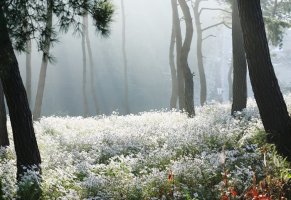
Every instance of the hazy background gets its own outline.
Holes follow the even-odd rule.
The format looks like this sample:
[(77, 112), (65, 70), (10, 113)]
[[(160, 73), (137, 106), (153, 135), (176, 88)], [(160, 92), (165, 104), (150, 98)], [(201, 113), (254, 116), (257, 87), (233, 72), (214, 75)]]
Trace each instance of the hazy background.
[[(129, 96), (130, 111), (134, 113), (155, 109), (168, 108), (171, 94), (171, 78), (168, 55), (169, 51), (172, 17), (170, 0), (124, 0), (126, 16), (126, 45), (128, 62)], [(70, 115), (75, 116), (83, 114), (82, 82), (82, 59), (81, 36), (72, 36), (72, 30), (66, 34), (59, 35), (59, 43), (56, 43), (52, 49), (52, 53), (57, 62), (48, 66), (47, 76), (42, 111), (42, 115)], [(121, 46), (122, 38), (120, 0), (113, 0), (116, 10), (111, 27), (111, 35), (107, 38), (101, 38), (89, 20), (91, 45), (94, 59), (96, 83), (101, 112), (108, 115), (114, 111), (124, 114), (123, 77), (123, 66)], [(207, 32), (216, 36), (205, 40), (203, 44), (204, 59), (208, 88), (208, 102), (214, 100), (228, 101), (228, 95), (229, 89), (227, 76), (231, 63), (231, 30), (222, 25)], [(291, 80), (291, 31), (287, 32), (282, 49), (272, 48), (274, 67), (284, 92), (290, 90)], [(195, 105), (199, 105), (199, 78), (196, 66), (196, 37), (194, 24), (194, 35), (189, 60), (190, 69), (196, 74), (194, 81)], [(36, 51), (35, 44), (32, 55), (32, 65), (33, 69), (32, 80), (32, 108), (33, 110), (42, 55)], [(206, 11), (202, 16), (202, 27), (220, 22), (224, 16), (218, 11)], [(23, 80), (25, 83), (25, 55), (18, 55), (20, 68)], [(210, 1), (202, 3), (203, 7), (218, 7), (217, 3)], [(94, 115), (92, 96), (89, 94), (90, 112)], [(218, 90), (223, 92), (221, 96), (217, 95)], [(249, 96), (253, 95), (249, 85)]]

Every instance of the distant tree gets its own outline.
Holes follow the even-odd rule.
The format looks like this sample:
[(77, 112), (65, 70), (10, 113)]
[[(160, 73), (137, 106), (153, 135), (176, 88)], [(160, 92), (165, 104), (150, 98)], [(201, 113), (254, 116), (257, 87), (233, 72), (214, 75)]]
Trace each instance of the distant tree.
[(232, 89), (233, 99), (231, 112), (233, 116), (235, 112), (242, 111), (245, 107), (246, 109), (247, 99), (247, 66), (245, 52), (244, 48), (244, 44), (241, 26), (238, 9), (237, 0), (232, 0), (232, 39), (233, 73), (233, 84)]
[(195, 22), (197, 35), (197, 39), (196, 46), (197, 44), (196, 50), (197, 56), (198, 68), (200, 84), (200, 104), (203, 106), (205, 104), (207, 96), (207, 89), (206, 78), (205, 73), (203, 60), (202, 45), (203, 39), (201, 23), (200, 18), (201, 12), (199, 11), (199, 7), (201, 0), (195, 0), (194, 4), (193, 2), (193, 7)]
[(93, 58), (91, 46), (91, 43), (89, 35), (88, 22), (88, 12), (85, 12), (83, 19), (84, 24), (83, 25), (83, 31), (85, 36), (87, 49), (89, 58), (90, 70), (90, 88), (91, 94), (93, 97), (93, 101), (96, 115), (100, 114), (100, 110), (98, 100), (97, 93), (95, 85), (95, 74)]
[[(180, 20), (178, 8), (177, 0), (171, 0), (172, 8), (172, 31), (170, 47), (169, 56), (170, 66), (172, 78), (172, 93), (171, 100), (170, 104), (171, 108), (175, 108), (177, 100), (179, 100), (179, 110), (185, 110), (191, 118), (195, 115), (194, 104), (194, 98), (193, 75), (189, 67), (188, 62), (188, 56), (190, 51), (190, 47), (192, 42), (193, 32), (193, 27), (191, 15), (188, 4), (185, 0), (178, 0), (180, 7), (182, 11), (186, 26), (186, 32), (184, 42), (182, 41), (182, 37)], [(176, 44), (176, 69), (175, 64), (174, 54), (175, 42)]]
[(184, 85), (185, 105), (185, 109), (189, 116), (192, 117), (195, 115), (194, 104), (194, 92), (193, 75), (189, 67), (188, 62), (188, 56), (190, 51), (190, 47), (192, 42), (193, 32), (193, 27), (191, 14), (189, 8), (186, 1), (184, 0), (179, 0), (179, 3), (184, 16), (186, 27), (186, 32), (184, 41), (181, 50), (180, 58), (180, 63), (182, 68), (185, 81)]
[(0, 147), (4, 147), (9, 146), (8, 132), (7, 129), (7, 122), (6, 111), (4, 99), (4, 94), (1, 81), (0, 82)]
[(121, 4), (122, 20), (122, 54), (123, 58), (124, 76), (124, 105), (126, 114), (129, 114), (130, 112), (129, 104), (128, 85), (128, 65), (127, 60), (126, 43), (126, 22), (125, 13), (124, 0), (121, 0)]
[(233, 97), (233, 61), (231, 61), (231, 63), (228, 73), (228, 78), (229, 90), (228, 88), (229, 92), (229, 98), (228, 96), (229, 101), (232, 101)]
[[(172, 30), (170, 42), (169, 57), (169, 62), (171, 73), (172, 85), (172, 89), (170, 103), (170, 108), (172, 109), (177, 107), (178, 97), (178, 83), (177, 72), (175, 62), (175, 55), (174, 50), (175, 52), (176, 36), (176, 30), (177, 28), (175, 24), (176, 22), (176, 17), (179, 21), (179, 17), (176, 16), (178, 15), (177, 4), (177, 0), (171, 0), (172, 6)], [(175, 14), (173, 13), (176, 12)], [(177, 67), (178, 69), (178, 64)]]
[[(31, 61), (32, 55), (31, 53), (32, 49), (32, 45), (30, 35), (27, 35), (27, 40), (25, 45), (26, 49), (25, 48), (26, 64), (26, 69), (25, 67), (26, 73), (26, 77), (25, 86), (28, 100), (30, 107), (31, 105), (31, 91), (32, 93), (31, 82), (32, 70)], [(27, 15), (27, 19), (24, 22), (24, 27), (23, 27), (26, 33), (28, 31), (29, 27), (28, 28), (29, 23), (28, 22), (29, 18)], [(29, 9), (26, 5), (26, 13), (28, 13), (28, 9)]]
[(171, 0), (172, 6), (173, 22), (173, 26), (175, 31), (176, 47), (176, 62), (177, 80), (178, 96), (179, 104), (179, 108), (180, 110), (184, 110), (185, 108), (185, 80), (183, 70), (183, 66), (181, 65), (181, 61), (180, 56), (181, 58), (182, 42), (182, 37), (180, 19), (178, 9), (178, 1), (176, 0)]
[(265, 29), (261, 7), (260, 0), (238, 0), (238, 6), (244, 40), (244, 44), (248, 63), (249, 73), (254, 94), (259, 110), (265, 130), (268, 134), (268, 141), (275, 144), (279, 153), (284, 156), (289, 160), (291, 160), (291, 120), (287, 110), (287, 108), (277, 80), (271, 60)]
[(26, 81), (25, 85), (28, 101), (31, 106), (31, 104), (32, 88), (31, 84), (32, 68), (31, 58), (32, 58), (31, 52), (32, 48), (31, 40), (29, 37), (26, 44)]
[(201, 25), (201, 16), (203, 12), (208, 10), (213, 11), (220, 11), (228, 13), (230, 13), (229, 11), (219, 8), (200, 8), (200, 6), (203, 1), (204, 0), (192, 0), (192, 5), (195, 21), (197, 35), (196, 42), (196, 50), (197, 58), (198, 68), (200, 83), (200, 103), (203, 107), (207, 99), (207, 85), (205, 72), (203, 58), (203, 41), (208, 38), (210, 37), (214, 37), (214, 35), (209, 35), (203, 38), (203, 33), (204, 33), (210, 29), (214, 28), (221, 25), (224, 25), (228, 27), (224, 21), (224, 20), (215, 24), (209, 25), (211, 26), (203, 27)]
[[(97, 90), (95, 84), (95, 74), (93, 58), (89, 33), (88, 17), (90, 12), (85, 8), (90, 4), (91, 0), (84, 0), (84, 4), (85, 6), (82, 11), (83, 24), (82, 35), (82, 42), (83, 64), (83, 98), (84, 112), (84, 116), (88, 116), (89, 112), (88, 105), (88, 101), (86, 89), (87, 81), (87, 65), (86, 46), (88, 51), (90, 70), (90, 90), (93, 97), (93, 101), (96, 115), (100, 114), (100, 110), (98, 100)], [(96, 14), (91, 16), (94, 18), (95, 16), (96, 23), (95, 25), (99, 33), (100, 31), (102, 36), (107, 36), (109, 33), (109, 25), (111, 21), (113, 12), (113, 7), (109, 0), (98, 0), (97, 3), (93, 9), (97, 9), (101, 13), (94, 13)]]
[(53, 33), (52, 27), (53, 19), (53, 6), (54, 1), (52, 0), (47, 0), (46, 2), (47, 4), (46, 23), (44, 39), (42, 50), (43, 52), (41, 67), (39, 77), (37, 90), (33, 115), (33, 120), (37, 120), (40, 118), (44, 92), (46, 76), (47, 68), (49, 60), (50, 49), (51, 45), (51, 41)]
[[(87, 85), (87, 64), (86, 47), (86, 32), (85, 34), (86, 28), (84, 28), (84, 30), (81, 35), (82, 39), (82, 54), (83, 60), (82, 58), (83, 66), (83, 76), (82, 85), (83, 103), (83, 107), (84, 111), (83, 116), (86, 117), (89, 115), (88, 100), (88, 96), (86, 87)], [(85, 17), (83, 17), (83, 24), (85, 24)]]
[(113, 11), (113, 7), (110, 0), (102, 0), (94, 1), (90, 0), (86, 1), (82, 0), (68, 1), (65, 0), (56, 2), (52, 0), (47, 0), (45, 8), (46, 10), (44, 25), (45, 23), (45, 28), (42, 34), (42, 39), (41, 43), (40, 48), (43, 53), (41, 68), (40, 72), (37, 92), (34, 110), (33, 115), (33, 119), (36, 120), (40, 119), (44, 92), (46, 75), (48, 62), (52, 59), (50, 52), (51, 43), (56, 41), (56, 32), (54, 31), (57, 27), (53, 27), (52, 22), (53, 14), (55, 14), (59, 21), (57, 26), (61, 31), (68, 32), (69, 27), (73, 27), (76, 34), (82, 32), (82, 25), (79, 21), (79, 17), (85, 17), (83, 26), (85, 31), (86, 44), (88, 48), (89, 59), (90, 63), (91, 71), (90, 75), (91, 91), (94, 98), (94, 101), (97, 114), (99, 113), (95, 88), (94, 84), (93, 61), (88, 32), (85, 27), (88, 27), (87, 17), (89, 13), (94, 20), (97, 31), (101, 32), (101, 34), (105, 35), (108, 33), (109, 23), (111, 22)]

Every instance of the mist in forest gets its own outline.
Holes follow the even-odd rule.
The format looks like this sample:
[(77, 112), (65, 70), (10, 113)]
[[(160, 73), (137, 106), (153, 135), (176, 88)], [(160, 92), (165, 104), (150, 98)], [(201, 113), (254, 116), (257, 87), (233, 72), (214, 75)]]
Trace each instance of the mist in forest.
[[(168, 55), (170, 43), (172, 20), (171, 2), (164, 0), (124, 0), (126, 23), (126, 46), (128, 65), (128, 84), (130, 113), (136, 113), (156, 109), (169, 108), (171, 93), (171, 74)], [(66, 115), (78, 116), (83, 114), (82, 81), (82, 55), (81, 36), (72, 34), (72, 29), (66, 34), (58, 34), (59, 42), (54, 44), (51, 51), (56, 61), (48, 65), (42, 109), (42, 115), (46, 116), (55, 115), (62, 116)], [(93, 57), (95, 82), (101, 114), (110, 114), (115, 111), (121, 114), (125, 114), (124, 101), (122, 42), (121, 5), (119, 0), (114, 1), (115, 11), (109, 37), (103, 37), (96, 32), (91, 20), (89, 18), (89, 32)], [(231, 30), (223, 24), (206, 32), (204, 37), (211, 36), (203, 42), (203, 58), (208, 86), (207, 93), (207, 102), (218, 101), (222, 102), (229, 101), (229, 90), (228, 75), (231, 64), (232, 53)], [(290, 46), (291, 38), (291, 31), (287, 31), (282, 48), (271, 47), (274, 67), (283, 92), (291, 91), (291, 82), (288, 76), (291, 72), (291, 50)], [(200, 106), (199, 93), (200, 87), (196, 53), (196, 30), (194, 25), (194, 35), (188, 61), (190, 69), (194, 74), (194, 102), (195, 106)], [(36, 43), (33, 43), (32, 62), (32, 98), (31, 109), (33, 109), (35, 99), (42, 54), (37, 51)], [(231, 15), (218, 11), (205, 11), (202, 15), (202, 27), (210, 26), (223, 20), (227, 22)], [(200, 7), (229, 9), (225, 4), (219, 4), (215, 1), (202, 2)], [(25, 54), (18, 54), (18, 60), (23, 80), (25, 81)], [(89, 114), (94, 116), (93, 100), (88, 86), (87, 90), (89, 109)], [(252, 89), (248, 83), (248, 96), (252, 96)], [(183, 20), (181, 19), (182, 33), (186, 33)], [(190, 6), (190, 13), (194, 12)]]

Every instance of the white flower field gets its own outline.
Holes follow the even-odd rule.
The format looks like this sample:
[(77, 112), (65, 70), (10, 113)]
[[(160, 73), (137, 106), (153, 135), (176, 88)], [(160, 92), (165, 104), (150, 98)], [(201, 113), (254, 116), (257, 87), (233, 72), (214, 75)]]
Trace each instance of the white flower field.
[[(284, 167), (284, 161), (268, 146), (269, 150), (263, 151), (265, 135), (254, 100), (249, 99), (247, 109), (235, 118), (230, 115), (230, 104), (214, 104), (196, 108), (197, 115), (193, 118), (188, 118), (186, 114), (175, 111), (155, 111), (142, 113), (138, 115), (118, 116), (117, 112), (109, 116), (100, 116), (92, 118), (72, 117), (51, 117), (43, 118), (34, 124), (36, 135), (42, 158), (42, 180), (38, 180), (36, 174), (28, 174), (18, 186), (15, 182), (16, 167), (13, 146), (6, 149), (1, 149), (0, 154), (1, 199), (12, 199), (17, 197), (17, 190), (21, 187), (22, 192), (36, 181), (41, 181), (42, 195), (43, 199), (161, 199), (220, 199), (222, 193), (231, 192), (226, 185), (236, 189), (237, 194), (243, 194), (254, 182), (254, 173), (258, 180), (263, 179), (267, 172), (272, 175), (285, 176), (287, 171)], [(291, 106), (291, 94), (285, 97), (290, 112)], [(9, 124), (9, 130), (11, 138), (11, 128)], [(28, 195), (32, 195), (30, 190)]]

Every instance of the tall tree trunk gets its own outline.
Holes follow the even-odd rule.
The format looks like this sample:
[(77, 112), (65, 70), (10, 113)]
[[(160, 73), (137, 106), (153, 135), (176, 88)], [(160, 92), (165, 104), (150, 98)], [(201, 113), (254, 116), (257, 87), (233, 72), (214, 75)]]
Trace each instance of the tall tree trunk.
[(232, 11), (232, 35), (233, 57), (233, 100), (231, 114), (234, 116), (235, 112), (242, 111), (245, 107), (246, 109), (247, 99), (247, 79), (246, 81), (247, 73), (247, 66), (245, 53), (244, 46), (243, 36), (240, 21), (238, 9), (237, 0), (233, 0)]
[(43, 55), (42, 60), (41, 68), (39, 76), (38, 86), (37, 91), (35, 105), (33, 115), (33, 120), (39, 120), (41, 116), (41, 111), (43, 99), (44, 90), (45, 86), (46, 75), (49, 58), (50, 45), (51, 41), (52, 31), (52, 26), (53, 6), (53, 1), (51, 0), (47, 0), (47, 13), (46, 32), (46, 37), (44, 43)]
[(122, 53), (123, 57), (124, 73), (124, 92), (125, 110), (126, 114), (129, 114), (130, 112), (129, 106), (128, 93), (128, 66), (127, 61), (126, 44), (126, 37), (125, 30), (126, 26), (125, 13), (124, 4), (124, 0), (121, 0), (121, 4), (122, 20)]
[(178, 91), (177, 74), (175, 64), (175, 59), (174, 54), (176, 37), (174, 21), (174, 16), (173, 14), (172, 21), (172, 29), (170, 45), (169, 54), (169, 63), (171, 72), (172, 86), (172, 92), (170, 102), (170, 108), (172, 109), (176, 108), (178, 99)]
[[(85, 27), (84, 27), (82, 35), (82, 47), (83, 65), (83, 80), (82, 84), (83, 102), (83, 106), (84, 112), (83, 116), (86, 117), (89, 115), (88, 107), (87, 90), (86, 91), (87, 85), (87, 63), (86, 48), (85, 39), (86, 35), (85, 37), (85, 30), (86, 32)], [(83, 16), (83, 24), (85, 24), (85, 20)]]
[(7, 120), (5, 104), (4, 98), (4, 94), (1, 82), (0, 80), (0, 146), (4, 147), (9, 146), (8, 132), (7, 129)]
[(202, 45), (203, 41), (202, 34), (203, 33), (202, 31), (200, 19), (199, 7), (201, 0), (196, 0), (194, 5), (193, 8), (193, 9), (195, 20), (197, 35), (197, 50), (196, 48), (197, 56), (198, 67), (200, 82), (200, 102), (202, 106), (205, 104), (207, 97), (207, 86), (205, 73), (203, 61)]
[(26, 47), (27, 45), (26, 52), (26, 91), (29, 104), (31, 104), (31, 75), (32, 71), (31, 64), (31, 42), (30, 38), (27, 42)]
[(238, 0), (239, 13), (243, 32), (245, 51), (246, 51), (250, 77), (252, 86), (264, 127), (267, 133), (269, 133), (268, 138), (268, 142), (274, 142), (277, 148), (278, 152), (287, 157), (288, 160), (291, 160), (291, 122), (284, 99), (281, 92), (273, 67), (271, 60), (263, 19), (260, 3), (260, 0)]
[(185, 109), (188, 114), (189, 117), (193, 117), (195, 115), (194, 104), (194, 97), (193, 92), (194, 94), (193, 79), (193, 74), (192, 74), (188, 64), (188, 57), (192, 40), (193, 34), (193, 27), (191, 15), (189, 8), (185, 0), (179, 0), (180, 5), (183, 13), (186, 25), (186, 32), (184, 42), (181, 51), (180, 61), (182, 67), (185, 80)]
[(177, 0), (171, 0), (172, 6), (173, 17), (174, 21), (174, 25), (176, 40), (176, 56), (177, 76), (178, 92), (179, 104), (179, 108), (180, 110), (184, 110), (185, 108), (185, 84), (185, 80), (181, 63), (181, 58), (180, 60), (181, 55), (182, 45), (182, 37), (180, 21), (178, 10)]
[(17, 175), (18, 181), (25, 170), (22, 166), (29, 167), (36, 164), (38, 167), (41, 162), (40, 156), (34, 132), (31, 113), (28, 102), (25, 90), (20, 74), (16, 57), (14, 53), (11, 41), (9, 37), (7, 27), (7, 23), (2, 9), (0, 6), (0, 76), (9, 111), (13, 134), (14, 140), (14, 144), (16, 153), (17, 161)]
[(93, 96), (93, 100), (96, 114), (100, 114), (100, 112), (98, 102), (97, 93), (96, 95), (95, 79), (94, 66), (92, 53), (91, 46), (88, 29), (88, 13), (85, 13), (84, 18), (84, 25), (85, 31), (86, 43), (88, 52), (90, 67), (90, 86), (91, 92)]

